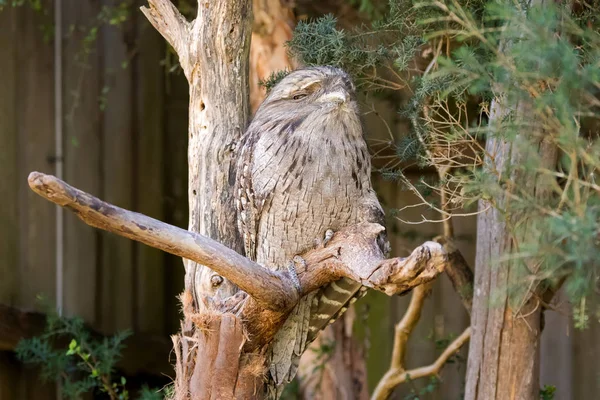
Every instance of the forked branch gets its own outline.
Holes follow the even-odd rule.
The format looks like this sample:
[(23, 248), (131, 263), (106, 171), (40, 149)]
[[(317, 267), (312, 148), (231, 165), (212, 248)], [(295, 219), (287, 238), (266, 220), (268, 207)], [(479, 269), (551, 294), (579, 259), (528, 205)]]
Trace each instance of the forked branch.
[(466, 328), (443, 352), (433, 363), (427, 366), (420, 367), (409, 370), (406, 370), (402, 367), (388, 370), (384, 376), (380, 381), (372, 396), (371, 400), (383, 400), (389, 397), (397, 386), (407, 381), (439, 374), (442, 368), (452, 355), (459, 351), (462, 346), (468, 341), (471, 335), (471, 328)]
[(350, 227), (336, 233), (327, 246), (314, 249), (302, 255), (306, 262), (307, 270), (297, 271), (302, 293), (297, 291), (289, 274), (285, 269), (281, 271), (271, 271), (213, 240), (204, 236), (161, 222), (150, 217), (114, 206), (69, 185), (56, 177), (33, 171), (28, 178), (30, 187), (42, 197), (72, 211), (87, 224), (143, 243), (170, 253), (205, 265), (237, 285), (265, 309), (280, 312), (288, 311), (296, 304), (300, 296), (343, 277), (348, 277), (360, 282), (364, 285), (384, 292), (390, 295), (403, 292), (433, 279), (443, 270), (447, 258), (440, 244), (428, 242), (418, 248), (407, 258), (385, 259), (376, 243), (376, 237), (383, 227), (368, 223)]
[(380, 380), (371, 397), (372, 400), (384, 400), (390, 397), (396, 387), (406, 381), (439, 374), (442, 368), (452, 355), (456, 353), (470, 338), (470, 328), (468, 328), (448, 346), (438, 358), (430, 365), (408, 370), (405, 369), (405, 357), (408, 340), (419, 319), (424, 302), (431, 289), (431, 284), (425, 284), (416, 288), (413, 292), (409, 306), (402, 319), (395, 327), (394, 343), (393, 352), (390, 368)]

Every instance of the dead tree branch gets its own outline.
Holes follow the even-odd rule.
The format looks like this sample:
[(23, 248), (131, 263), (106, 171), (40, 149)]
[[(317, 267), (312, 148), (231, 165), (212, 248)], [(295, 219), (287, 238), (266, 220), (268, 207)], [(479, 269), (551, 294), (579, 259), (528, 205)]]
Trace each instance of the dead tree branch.
[(392, 359), (388, 370), (378, 383), (371, 398), (373, 400), (384, 400), (390, 397), (396, 387), (409, 379), (415, 379), (433, 375), (437, 375), (445, 363), (470, 337), (470, 328), (468, 328), (456, 339), (449, 345), (433, 364), (431, 365), (410, 370), (405, 370), (405, 357), (408, 340), (418, 321), (419, 321), (423, 304), (431, 289), (431, 283), (416, 287), (413, 292), (409, 306), (402, 319), (395, 327), (394, 343)]
[(448, 257), (448, 262), (445, 271), (449, 278), (455, 290), (459, 296), (467, 312), (470, 314), (472, 306), (473, 292), (474, 274), (460, 251), (456, 246), (452, 237), (445, 237), (441, 236), (433, 239), (438, 243), (442, 245)]
[(302, 293), (297, 292), (287, 271), (271, 271), (213, 240), (202, 235), (178, 228), (143, 215), (114, 206), (71, 186), (56, 177), (33, 171), (28, 178), (30, 188), (46, 199), (72, 211), (86, 224), (135, 240), (170, 253), (205, 265), (237, 285), (249, 295), (264, 309), (280, 312), (289, 311), (296, 303), (301, 295), (307, 293), (343, 277), (347, 277), (390, 295), (404, 292), (433, 279), (443, 270), (447, 259), (441, 245), (433, 242), (427, 242), (413, 251), (409, 257), (385, 259), (376, 243), (377, 234), (384, 228), (376, 224), (366, 223), (344, 229), (336, 233), (326, 247), (314, 249), (302, 255), (307, 264), (306, 270), (298, 272)]
[(292, 308), (299, 296), (292, 290), (293, 284), (286, 272), (274, 272), (265, 268), (217, 242), (209, 238), (159, 221), (152, 218), (111, 205), (87, 193), (73, 187), (53, 176), (32, 171), (28, 179), (31, 189), (44, 198), (72, 211), (88, 225), (114, 233), (187, 259), (202, 263), (234, 282), (262, 305), (269, 309), (273, 308), (278, 310)]
[[(141, 7), (142, 12), (154, 27), (167, 41), (173, 48), (179, 56), (180, 60), (184, 61), (188, 59), (188, 43), (190, 31), (192, 26), (178, 10), (172, 2), (167, 0), (148, 0), (149, 7)], [(187, 75), (189, 69), (187, 62), (185, 66), (182, 62), (182, 66)]]
[(461, 335), (455, 339), (433, 363), (427, 366), (417, 368), (410, 370), (405, 370), (401, 367), (397, 369), (390, 369), (384, 376), (378, 384), (371, 399), (374, 400), (383, 400), (388, 398), (393, 393), (394, 388), (410, 379), (412, 380), (433, 375), (438, 375), (440, 371), (449, 358), (458, 351), (470, 339), (472, 329), (468, 328), (463, 331)]

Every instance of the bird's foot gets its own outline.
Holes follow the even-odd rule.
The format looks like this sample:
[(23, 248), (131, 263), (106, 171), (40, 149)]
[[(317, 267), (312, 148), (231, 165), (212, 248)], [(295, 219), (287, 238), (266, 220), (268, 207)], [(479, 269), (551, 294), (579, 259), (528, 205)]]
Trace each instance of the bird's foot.
[(332, 229), (328, 229), (325, 233), (325, 235), (323, 241), (323, 246), (324, 248), (333, 237), (334, 236), (334, 232)]
[(298, 271), (304, 272), (307, 268), (306, 262), (301, 256), (297, 255), (288, 263), (287, 267), (291, 280), (299, 294), (301, 294), (302, 290), (299, 278), (298, 277)]
[(315, 239), (315, 248), (324, 248), (333, 237), (335, 232), (331, 229), (327, 229), (325, 233), (323, 237), (324, 238), (319, 238)]

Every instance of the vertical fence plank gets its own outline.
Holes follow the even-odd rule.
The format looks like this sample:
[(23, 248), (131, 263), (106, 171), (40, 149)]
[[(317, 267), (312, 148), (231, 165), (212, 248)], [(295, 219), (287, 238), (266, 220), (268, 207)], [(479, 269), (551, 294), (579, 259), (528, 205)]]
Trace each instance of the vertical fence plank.
[[(124, 36), (132, 16), (120, 26), (104, 25), (101, 30), (102, 39), (99, 48), (104, 61), (101, 73), (104, 78), (100, 106), (103, 110), (102, 139), (102, 198), (111, 203), (127, 209), (133, 209), (133, 192), (132, 165), (134, 161), (134, 148), (132, 126), (132, 113), (131, 66), (128, 62), (130, 55), (126, 46)], [(100, 326), (105, 333), (131, 328), (133, 320), (133, 241), (101, 231), (102, 243), (102, 261), (99, 266), (102, 277), (101, 304), (102, 308)], [(103, 4), (106, 8), (115, 2), (103, 0)]]
[[(164, 183), (165, 197), (165, 220), (169, 223), (187, 230), (188, 218), (187, 181), (188, 174), (187, 165), (187, 145), (188, 105), (189, 101), (188, 84), (182, 72), (167, 75), (165, 106), (165, 130), (163, 138), (163, 149), (165, 173)], [(166, 325), (170, 332), (175, 332), (180, 328), (179, 302), (176, 297), (183, 291), (185, 274), (182, 259), (171, 255), (165, 255), (166, 261), (166, 269), (163, 277), (168, 295), (165, 304), (167, 312), (166, 319)]]
[[(16, 114), (16, 54), (17, 48), (15, 38), (17, 34), (16, 11), (10, 7), (0, 11), (0, 55), (0, 76), (4, 77), (0, 81), (0, 147), (0, 194), (3, 204), (0, 208), (0, 277), (0, 302), (7, 304), (14, 304), (18, 294), (19, 238), (20, 226), (17, 213), (18, 195), (18, 148)], [(0, 352), (0, 400), (17, 399), (17, 395), (14, 383), (19, 381), (19, 366), (12, 358), (10, 352)]]
[[(64, 29), (62, 33), (64, 42), (63, 66), (64, 80), (64, 110), (65, 114), (64, 133), (65, 180), (76, 187), (94, 194), (101, 194), (100, 160), (101, 150), (101, 114), (99, 106), (101, 83), (99, 72), (98, 38), (95, 29), (95, 19), (99, 11), (98, 1), (89, 0), (63, 1), (63, 17)], [(81, 316), (91, 323), (95, 323), (97, 315), (96, 304), (98, 258), (100, 242), (99, 232), (82, 223), (74, 214), (66, 212), (65, 217), (65, 230), (64, 301), (66, 314)]]
[(600, 358), (600, 319), (595, 314), (600, 308), (600, 301), (592, 298), (587, 305), (587, 312), (591, 314), (589, 320), (589, 326), (584, 330), (575, 329), (571, 322), (572, 339), (573, 345), (572, 349), (573, 353), (572, 383), (573, 393), (572, 398), (577, 400), (597, 398), (600, 391), (600, 371), (598, 365)]
[(541, 337), (540, 366), (540, 386), (550, 385), (556, 387), (555, 399), (566, 400), (579, 399), (573, 396), (573, 377), (577, 382), (579, 374), (578, 370), (573, 375), (573, 335), (571, 331), (571, 318), (568, 314), (569, 308), (564, 306), (566, 298), (564, 291), (559, 291), (554, 300), (559, 304), (564, 304), (560, 308), (565, 311), (565, 315), (551, 310), (546, 310), (544, 313), (545, 322)]
[[(17, 91), (15, 100), (17, 120), (18, 159), (18, 212), (20, 229), (19, 240), (20, 261), (18, 269), (18, 306), (27, 308), (36, 306), (36, 295), (44, 294), (52, 306), (55, 301), (55, 254), (56, 249), (55, 226), (55, 206), (41, 199), (28, 188), (26, 175), (35, 170), (51, 174), (55, 171), (54, 162), (55, 149), (54, 130), (54, 72), (52, 39), (45, 36), (42, 26), (52, 26), (52, 3), (44, 0), (41, 7), (48, 12), (36, 12), (29, 7), (21, 7), (17, 9), (18, 21), (18, 30), (14, 39), (17, 44), (16, 64), (17, 68)], [(55, 399), (54, 385), (44, 384), (39, 380), (38, 370), (22, 367), (19, 370), (20, 380), (13, 383), (18, 389), (18, 398), (35, 400)]]
[[(18, 176), (18, 189), (19, 197), (18, 210), (20, 230), (19, 241), (20, 258), (18, 284), (18, 306), (35, 307), (37, 294), (45, 294), (52, 305), (55, 298), (55, 206), (41, 199), (28, 188), (27, 179), (28, 173), (34, 170), (54, 174), (54, 120), (53, 51), (52, 42), (45, 40), (40, 26), (52, 23), (51, 15), (45, 16), (35, 12), (28, 7), (21, 7), (17, 10), (19, 26), (16, 39), (18, 48), (16, 60), (17, 72), (17, 91), (15, 101), (17, 109), (17, 139), (19, 147)], [(52, 7), (48, 2), (44, 2), (44, 7)]]
[[(138, 12), (138, 54), (136, 61), (137, 101), (137, 143), (138, 149), (136, 185), (137, 211), (164, 221), (164, 158), (163, 135), (165, 126), (164, 119), (164, 79), (165, 69), (160, 63), (165, 55), (164, 40), (142, 15)], [(136, 248), (137, 254), (137, 264), (135, 280), (137, 286), (136, 313), (136, 328), (143, 332), (158, 334), (166, 334), (165, 330), (166, 288), (164, 277), (165, 273), (165, 253), (139, 243)]]
[(4, 77), (0, 81), (0, 147), (0, 197), (2, 201), (2, 207), (0, 207), (0, 277), (0, 302), (7, 304), (13, 304), (17, 296), (17, 279), (19, 260), (19, 232), (20, 228), (17, 211), (18, 207), (18, 188), (20, 184), (18, 170), (18, 156), (19, 152), (17, 130), (16, 111), (16, 54), (17, 48), (15, 38), (18, 33), (16, 22), (16, 11), (9, 7), (0, 12), (0, 55), (0, 76)]
[[(20, 371), (21, 365), (14, 359), (14, 355), (10, 352), (0, 352), (0, 400), (8, 400), (19, 399), (18, 392), (18, 385), (14, 384), (20, 380)], [(0, 22), (2, 19), (0, 16)]]

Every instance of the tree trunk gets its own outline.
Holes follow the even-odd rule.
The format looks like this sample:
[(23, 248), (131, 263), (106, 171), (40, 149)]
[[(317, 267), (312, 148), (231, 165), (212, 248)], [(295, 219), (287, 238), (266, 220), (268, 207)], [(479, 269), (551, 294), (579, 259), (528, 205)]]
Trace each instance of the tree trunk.
[[(526, 156), (522, 146), (516, 145), (519, 141), (529, 146), (536, 146), (542, 164), (540, 168), (554, 169), (557, 159), (557, 148), (544, 140), (541, 126), (537, 132), (520, 131), (517, 138), (509, 141), (490, 135), (486, 144), (486, 153), (493, 156), (486, 159), (486, 167), (503, 177), (510, 176), (506, 191), (502, 197), (494, 199), (494, 206), (487, 201), (480, 201), (477, 229), (477, 249), (473, 304), (471, 322), (472, 332), (467, 369), (465, 400), (539, 399), (539, 379), (540, 339), (542, 327), (542, 308), (539, 299), (543, 294), (539, 288), (531, 287), (516, 293), (513, 288), (522, 287), (528, 273), (538, 267), (533, 262), (514, 259), (500, 262), (500, 258), (518, 249), (519, 245), (528, 234), (529, 224), (519, 212), (510, 212), (510, 194), (517, 189), (526, 190), (534, 199), (543, 199), (550, 195), (550, 189), (533, 174), (511, 169), (511, 166), (522, 165)], [(535, 118), (529, 102), (525, 99), (518, 104), (509, 104), (503, 93), (497, 93), (491, 107), (490, 126), (498, 125), (509, 113), (514, 112), (517, 119)], [(511, 43), (503, 43), (505, 50)], [(530, 3), (543, 3), (538, 0), (534, 0)]]
[[(176, 51), (190, 87), (188, 162), (189, 168), (188, 194), (189, 200), (189, 230), (210, 237), (243, 255), (243, 243), (237, 229), (233, 192), (230, 180), (230, 168), (233, 162), (232, 149), (246, 128), (249, 109), (248, 59), (252, 21), (252, 0), (199, 1), (197, 17), (191, 24), (182, 17), (170, 0), (149, 0), (149, 8), (141, 8), (150, 21)], [(224, 298), (235, 293), (238, 288), (204, 266), (187, 260), (183, 262), (186, 269), (182, 332), (173, 338), (177, 358), (175, 387), (177, 399), (245, 398), (261, 398), (263, 361), (242, 354), (242, 343), (246, 340), (242, 321), (234, 315), (215, 312), (207, 303), (207, 297)], [(210, 373), (206, 373), (206, 365), (210, 366)]]
[[(514, 300), (515, 293), (509, 294), (508, 288), (519, 284), (523, 276), (522, 265), (518, 261), (502, 263), (497, 262), (499, 258), (514, 249), (520, 238), (527, 234), (526, 226), (517, 236), (507, 227), (506, 218), (498, 209), (490, 207), (486, 201), (480, 201), (479, 210), (489, 209), (478, 216), (477, 235), (477, 248), (474, 291), (471, 325), (473, 332), (470, 344), (467, 371), (466, 400), (539, 399), (539, 369), (541, 325), (541, 306), (538, 299), (541, 294), (534, 291), (523, 294), (520, 301)], [(519, 150), (507, 142), (495, 138), (487, 140), (486, 151), (496, 155), (494, 162), (499, 171), (518, 159)], [(556, 161), (556, 148), (542, 141), (539, 145), (539, 151), (547, 167), (553, 168)], [(536, 196), (545, 195), (545, 191), (534, 183), (530, 187)], [(517, 181), (518, 185), (532, 184), (521, 176)], [(497, 110), (502, 107), (497, 103), (493, 106)], [(492, 117), (496, 118), (500, 115), (492, 113)]]
[[(230, 168), (233, 162), (232, 147), (239, 139), (246, 128), (249, 111), (248, 59), (252, 18), (251, 0), (230, 0), (221, 2), (211, 2), (199, 1), (197, 17), (192, 26), (188, 43), (189, 49), (188, 58), (191, 65), (184, 69), (190, 86), (188, 161), (189, 171), (188, 183), (189, 213), (189, 230), (209, 237), (242, 254), (244, 250), (242, 241), (237, 229), (236, 210), (234, 205), (233, 188), (230, 181)], [(196, 300), (202, 295), (219, 295), (223, 297), (233, 294), (237, 288), (225, 281), (219, 285), (214, 273), (206, 267), (186, 261), (186, 289), (192, 292)]]

